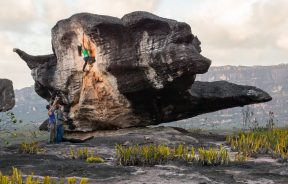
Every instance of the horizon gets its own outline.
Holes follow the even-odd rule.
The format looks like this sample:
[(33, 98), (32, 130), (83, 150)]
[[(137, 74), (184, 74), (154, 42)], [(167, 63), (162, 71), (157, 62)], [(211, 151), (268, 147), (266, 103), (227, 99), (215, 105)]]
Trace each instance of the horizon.
[[(6, 78), (12, 80), (15, 89), (20, 89), (34, 85), (30, 70), (24, 61), (23, 61), (11, 50), (15, 47), (22, 49), (31, 55), (52, 54), (51, 38), (50, 31), (57, 21), (67, 18), (76, 13), (86, 12), (105, 15), (114, 16), (120, 18), (125, 14), (135, 11), (147, 11), (162, 17), (188, 23), (191, 27), (192, 33), (198, 36), (201, 42), (202, 55), (212, 60), (212, 66), (268, 66), (288, 63), (288, 38), (285, 31), (288, 27), (287, 12), (285, 8), (288, 6), (288, 2), (284, 0), (279, 0), (275, 1), (269, 0), (249, 0), (244, 2), (237, 0), (228, 1), (222, 0), (213, 1), (209, 0), (202, 1), (198, 0), (192, 2), (185, 0), (178, 2), (176, 7), (174, 0), (141, 0), (137, 1), (129, 0), (110, 0), (106, 1), (96, 0), (86, 0), (82, 1), (76, 0), (66, 0), (60, 1), (52, 0), (48, 1), (42, 0), (38, 1), (34, 0), (21, 1), (12, 0), (0, 2), (0, 8), (1, 12), (0, 25), (0, 78)], [(14, 11), (10, 11), (10, 7), (14, 7)]]

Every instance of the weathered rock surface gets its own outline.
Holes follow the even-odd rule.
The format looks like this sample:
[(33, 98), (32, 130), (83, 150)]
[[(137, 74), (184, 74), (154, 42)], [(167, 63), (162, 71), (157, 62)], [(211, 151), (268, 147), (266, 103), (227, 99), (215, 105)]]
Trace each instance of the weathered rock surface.
[[(192, 117), (204, 113), (215, 111), (226, 108), (269, 101), (271, 97), (263, 91), (254, 87), (240, 86), (225, 82), (206, 83), (194, 82), (196, 74), (206, 73), (212, 62), (200, 54), (201, 48), (199, 39), (191, 33), (191, 29), (188, 24), (164, 18), (145, 12), (133, 12), (120, 18), (83, 13), (74, 15), (68, 19), (59, 21), (52, 29), (52, 42), (53, 54), (44, 56), (32, 56), (27, 54), (19, 49), (15, 50), (26, 63), (32, 71), (32, 75), (35, 81), (35, 91), (42, 97), (49, 101), (55, 93), (60, 96), (68, 115), (74, 122), (77, 131), (89, 131), (103, 129), (115, 129), (128, 127), (152, 125)], [(96, 63), (86, 72), (82, 72), (83, 60), (78, 53), (77, 46), (83, 43), (90, 49), (90, 54), (96, 58)]]
[(14, 107), (15, 103), (15, 99), (14, 92), (13, 88), (12, 81), (11, 81), (7, 79), (0, 79), (0, 112), (4, 112), (10, 110)]
[[(0, 149), (0, 170), (4, 174), (11, 174), (11, 167), (16, 167), (26, 174), (34, 173), (34, 176), (47, 176), (63, 178), (75, 176), (89, 178), (89, 183), (112, 184), (116, 183), (119, 184), (160, 183), (179, 184), (179, 183), (212, 184), (257, 183), (266, 184), (270, 183), (281, 184), (288, 184), (288, 163), (278, 163), (273, 159), (261, 156), (257, 158), (252, 158), (247, 162), (232, 162), (228, 165), (216, 166), (203, 166), (199, 163), (184, 163), (176, 159), (167, 163), (148, 167), (140, 165), (136, 166), (120, 166), (116, 164), (116, 157), (115, 144), (130, 145), (152, 145), (166, 144), (172, 148), (182, 144), (189, 147), (216, 147), (223, 144), (225, 140), (225, 134), (220, 135), (214, 132), (198, 131), (189, 132), (184, 130), (168, 127), (146, 127), (142, 128), (133, 128), (117, 130), (102, 131), (98, 131), (94, 134), (95, 138), (83, 143), (76, 144), (67, 142), (59, 144), (47, 144), (46, 141), (40, 142), (41, 147), (45, 147), (45, 152), (36, 155), (26, 154), (19, 154), (19, 146), (13, 146)], [(71, 159), (70, 154), (71, 148), (75, 150), (80, 148), (87, 148), (92, 152), (103, 158), (105, 162), (100, 164), (98, 163), (88, 163), (84, 160), (78, 159)], [(231, 154), (231, 160), (235, 156)]]

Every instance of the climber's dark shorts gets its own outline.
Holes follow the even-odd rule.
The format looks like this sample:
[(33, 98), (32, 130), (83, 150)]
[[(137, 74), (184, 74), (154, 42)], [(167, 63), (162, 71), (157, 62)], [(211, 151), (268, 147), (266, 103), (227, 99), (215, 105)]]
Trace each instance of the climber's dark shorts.
[(90, 63), (88, 64), (92, 64), (96, 61), (94, 57), (89, 56), (87, 57), (82, 58), (84, 59), (85, 63), (88, 62)]

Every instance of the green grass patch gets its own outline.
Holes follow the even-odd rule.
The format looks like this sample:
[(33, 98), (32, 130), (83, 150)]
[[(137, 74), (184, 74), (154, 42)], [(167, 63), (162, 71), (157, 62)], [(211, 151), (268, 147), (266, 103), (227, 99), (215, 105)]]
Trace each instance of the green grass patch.
[(187, 163), (191, 163), (195, 162), (200, 163), (204, 165), (215, 165), (228, 164), (230, 160), (228, 150), (224, 149), (221, 146), (220, 149), (214, 148), (210, 148), (206, 149), (202, 148), (197, 149), (197, 150), (193, 147), (190, 148), (181, 144), (177, 146), (172, 148), (167, 146), (163, 144), (159, 145), (153, 145), (152, 144), (148, 145), (140, 146), (138, 145), (126, 147), (121, 145), (116, 145), (116, 158), (117, 164), (125, 166), (134, 165), (148, 165), (150, 166), (158, 164), (164, 164), (169, 161), (173, 161), (177, 160), (179, 161), (183, 161)]
[(69, 152), (70, 156), (68, 156), (72, 159), (77, 159), (86, 160), (87, 163), (104, 163), (103, 157), (102, 159), (100, 156), (95, 155), (95, 154), (92, 150), (88, 150), (90, 149), (86, 147), (82, 148), (74, 148), (76, 149), (70, 148), (70, 154)]
[(198, 149), (199, 155), (198, 161), (202, 163), (202, 165), (206, 165), (210, 166), (210, 165), (214, 166), (219, 165), (227, 165), (230, 161), (230, 157), (229, 153), (227, 149), (223, 149), (222, 145), (220, 148), (221, 149), (211, 148), (207, 149), (201, 148)]
[(12, 175), (3, 175), (0, 171), (0, 184), (54, 184), (58, 183), (63, 184), (65, 183), (70, 184), (74, 184), (78, 183), (82, 184), (86, 184), (88, 183), (88, 179), (86, 178), (82, 178), (78, 179), (74, 177), (65, 178), (59, 179), (53, 178), (53, 180), (50, 176), (38, 177), (34, 176), (33, 174), (29, 175), (23, 175), (21, 171), (16, 168), (13, 167), (13, 170)]
[(20, 144), (19, 151), (20, 153), (27, 154), (37, 154), (44, 151), (41, 147), (40, 148), (39, 142), (33, 142), (31, 143), (23, 142)]
[(260, 129), (252, 130), (245, 132), (240, 132), (233, 136), (227, 136), (226, 143), (231, 146), (232, 151), (237, 151), (238, 153), (235, 159), (241, 161), (246, 160), (250, 157), (256, 157), (260, 154), (268, 154), (273, 158), (277, 158), (281, 161), (286, 161), (287, 163), (288, 157), (288, 128), (283, 129), (277, 128), (273, 129)]
[(74, 148), (76, 149), (70, 148), (70, 158), (75, 159), (87, 159), (89, 157), (93, 156), (94, 153), (91, 151), (86, 147), (84, 148)]

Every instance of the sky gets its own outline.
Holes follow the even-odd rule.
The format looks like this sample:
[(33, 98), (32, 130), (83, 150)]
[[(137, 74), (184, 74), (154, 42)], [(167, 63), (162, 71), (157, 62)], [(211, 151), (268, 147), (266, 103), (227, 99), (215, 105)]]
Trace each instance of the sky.
[(39, 55), (52, 53), (51, 44), (51, 28), (55, 25), (58, 20), (68, 18), (75, 13), (86, 12), (97, 14), (114, 16), (120, 18), (124, 15), (133, 11), (148, 11), (162, 17), (169, 18), (188, 23), (191, 27), (192, 33), (198, 36), (202, 43), (202, 54), (206, 57), (211, 58), (213, 66), (232, 65), (274, 65), (282, 63), (288, 63), (288, 36), (287, 32), (288, 28), (288, 0), (7, 0), (0, 0), (0, 78), (7, 78), (13, 81), (14, 88), (19, 89), (30, 86), (34, 84), (29, 67), (16, 54), (12, 52), (13, 47), (19, 48), (30, 54)]

